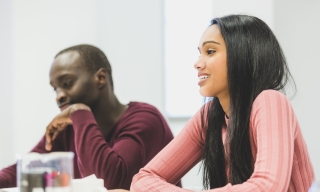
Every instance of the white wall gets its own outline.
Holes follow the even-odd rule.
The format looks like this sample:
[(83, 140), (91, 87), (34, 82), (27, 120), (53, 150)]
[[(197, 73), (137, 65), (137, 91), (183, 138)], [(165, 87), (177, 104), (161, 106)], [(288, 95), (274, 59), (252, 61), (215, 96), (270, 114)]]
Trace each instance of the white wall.
[[(104, 1), (100, 0), (91, 1), (87, 0), (51, 1), (31, 0), (27, 1), (20, 0), (0, 1), (0, 67), (0, 107), (0, 168), (13, 162), (15, 153), (27, 153), (43, 134), (49, 121), (59, 112), (55, 104), (55, 95), (48, 83), (48, 71), (54, 56), (58, 51), (68, 46), (81, 43), (91, 43), (101, 48), (107, 55), (112, 65), (115, 84), (115, 92), (122, 102), (137, 100), (149, 102), (164, 112), (163, 35), (163, 5), (161, 0), (138, 0), (134, 1), (124, 0), (114, 1), (108, 0)], [(318, 18), (320, 18), (320, 8), (319, 1), (278, 0), (273, 1), (271, 19), (273, 23), (275, 32), (281, 43), (287, 57), (298, 87), (298, 99), (294, 100), (293, 104), (298, 116), (318, 178), (320, 178), (320, 156), (318, 148), (319, 144), (320, 127), (316, 120), (319, 114), (320, 103), (319, 99), (319, 60), (320, 28)], [(195, 167), (183, 180), (184, 187), (193, 188), (201, 188), (201, 176), (198, 172), (199, 167)], [(169, 119), (169, 123), (175, 135), (180, 132), (187, 119)], [(215, 8), (228, 6), (213, 0)], [(231, 5), (230, 10), (236, 11)]]
[(320, 180), (320, 152), (319, 148), (320, 144), (320, 126), (319, 122), (320, 112), (320, 73), (320, 21), (320, 1), (279, 0), (275, 1), (274, 11), (275, 33), (277, 36), (283, 49), (293, 76), (297, 85), (298, 91), (296, 97), (291, 101), (299, 120), (309, 151), (316, 175), (317, 179)]
[(127, 0), (115, 1), (110, 0), (106, 1), (101, 0), (96, 2), (96, 20), (97, 24), (96, 31), (99, 45), (106, 53), (111, 63), (113, 70), (113, 76), (115, 84), (115, 92), (122, 102), (128, 102), (131, 100), (137, 100), (151, 103), (157, 107), (163, 112), (164, 101), (163, 96), (164, 83), (163, 72), (163, 5), (161, 0), (155, 0), (151, 1), (145, 0), (139, 0), (131, 1)]
[(12, 156), (13, 146), (12, 140), (14, 136), (13, 137), (12, 118), (13, 120), (12, 113), (12, 77), (11, 79), (12, 71), (12, 22), (11, 24), (12, 17), (11, 15), (12, 5), (10, 1), (0, 1), (0, 43), (0, 91), (1, 89), (0, 98), (0, 159), (0, 168), (4, 165), (8, 164), (12, 158), (9, 158)]

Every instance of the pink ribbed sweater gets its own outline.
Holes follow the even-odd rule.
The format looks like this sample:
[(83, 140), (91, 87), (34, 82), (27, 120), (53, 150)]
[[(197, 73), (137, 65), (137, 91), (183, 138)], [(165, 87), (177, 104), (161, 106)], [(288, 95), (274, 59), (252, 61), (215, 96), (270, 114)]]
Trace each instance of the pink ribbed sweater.
[[(315, 179), (314, 173), (305, 142), (302, 135), (299, 124), (289, 101), (282, 93), (272, 90), (267, 90), (260, 93), (253, 103), (250, 121), (251, 146), (254, 159), (254, 171), (250, 178), (244, 183), (236, 185), (232, 185), (229, 183), (223, 187), (209, 190), (213, 192), (227, 191), (238, 192), (250, 191), (255, 192), (265, 191), (280, 192), (291, 191), (303, 192), (308, 190)], [(204, 134), (201, 125), (200, 110), (195, 116), (191, 118), (179, 135), (171, 142), (137, 174), (133, 178), (130, 191), (137, 192), (144, 191), (148, 192), (157, 191), (191, 191), (186, 189), (182, 189), (173, 185), (177, 182), (196, 164), (201, 160), (204, 146), (203, 136)], [(223, 131), (223, 141), (225, 138), (227, 132)]]

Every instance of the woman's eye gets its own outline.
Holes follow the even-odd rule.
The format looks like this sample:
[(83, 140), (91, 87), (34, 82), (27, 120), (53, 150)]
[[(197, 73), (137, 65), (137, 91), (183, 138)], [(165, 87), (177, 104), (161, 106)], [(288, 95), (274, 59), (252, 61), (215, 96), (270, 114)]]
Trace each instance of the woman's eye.
[(213, 50), (207, 50), (207, 54), (209, 54), (209, 55), (217, 51)]

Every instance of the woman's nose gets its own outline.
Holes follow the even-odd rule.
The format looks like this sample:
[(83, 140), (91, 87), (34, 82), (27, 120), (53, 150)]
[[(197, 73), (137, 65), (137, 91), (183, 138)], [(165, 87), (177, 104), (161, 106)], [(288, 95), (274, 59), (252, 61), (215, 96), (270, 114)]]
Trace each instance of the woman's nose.
[(194, 65), (194, 68), (197, 70), (201, 70), (205, 68), (205, 62), (200, 58), (199, 58)]

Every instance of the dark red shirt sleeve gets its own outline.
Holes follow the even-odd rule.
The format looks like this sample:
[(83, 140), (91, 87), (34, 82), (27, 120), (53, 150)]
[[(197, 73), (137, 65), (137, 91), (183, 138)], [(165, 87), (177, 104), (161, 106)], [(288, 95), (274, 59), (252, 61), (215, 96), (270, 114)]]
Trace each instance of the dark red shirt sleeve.
[(107, 142), (101, 133), (92, 113), (90, 111), (80, 110), (73, 113), (71, 116), (73, 123), (75, 147), (78, 157), (77, 161), (80, 172), (83, 177), (93, 174), (100, 178), (104, 178), (105, 186), (109, 189), (122, 188), (129, 189), (132, 178), (147, 162), (165, 146), (164, 142), (168, 138), (172, 139), (172, 134), (167, 126), (168, 131), (164, 128), (162, 120), (157, 114), (145, 111), (141, 111), (126, 117), (126, 121), (116, 130), (112, 133), (115, 140), (112, 146)]

